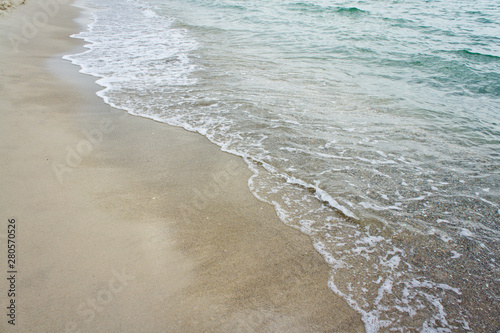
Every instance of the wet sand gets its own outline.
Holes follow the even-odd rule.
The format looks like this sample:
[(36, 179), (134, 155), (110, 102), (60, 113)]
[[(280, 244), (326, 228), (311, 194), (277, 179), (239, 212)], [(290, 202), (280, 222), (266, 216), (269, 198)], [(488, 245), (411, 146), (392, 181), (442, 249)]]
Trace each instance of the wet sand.
[[(360, 316), (327, 287), (328, 268), (308, 237), (282, 224), (272, 207), (255, 199), (246, 185), (250, 174), (242, 159), (222, 152), (202, 136), (113, 109), (96, 96), (95, 78), (78, 73), (79, 68), (61, 59), (61, 55), (83, 50), (81, 41), (67, 37), (80, 29), (74, 20), (81, 15), (81, 9), (59, 3), (45, 10), (34, 0), (0, 18), (2, 36), (0, 43), (0, 134), (0, 213), (1, 268), (7, 276), (7, 226), (9, 219), (15, 219), (16, 229), (15, 297), (5, 297), (10, 283), (3, 277), (0, 282), (2, 315), (0, 332), (365, 332)], [(7, 307), (11, 299), (15, 300), (15, 326), (8, 324)], [(22, 34), (25, 22), (37, 24), (31, 34)], [(22, 38), (15, 49), (14, 36)]]

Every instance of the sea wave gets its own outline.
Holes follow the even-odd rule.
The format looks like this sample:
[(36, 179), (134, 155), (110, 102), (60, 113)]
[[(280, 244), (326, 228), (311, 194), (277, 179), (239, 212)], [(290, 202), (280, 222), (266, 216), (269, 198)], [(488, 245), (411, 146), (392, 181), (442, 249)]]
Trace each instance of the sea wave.
[[(405, 15), (403, 26), (389, 34), (376, 6), (366, 10), (366, 26), (346, 25), (341, 21), (325, 21), (312, 14), (329, 8), (323, 1), (278, 5), (257, 1), (240, 4), (249, 10), (207, 0), (192, 0), (188, 12), (184, 2), (127, 2), (106, 0), (113, 11), (98, 11), (88, 31), (74, 36), (90, 43), (86, 52), (64, 57), (81, 66), (84, 73), (94, 75), (105, 89), (97, 93), (109, 104), (136, 114), (202, 134), (226, 151), (243, 157), (252, 172), (248, 187), (257, 198), (274, 206), (283, 222), (308, 234), (331, 268), (330, 287), (363, 315), (368, 331), (387, 330), (424, 330), (461, 331), (494, 325), (478, 308), (498, 309), (499, 299), (494, 293), (475, 284), (498, 286), (499, 197), (498, 178), (498, 115), (493, 113), (498, 105), (491, 91), (479, 97), (466, 77), (476, 81), (490, 70), (479, 66), (494, 65), (496, 60), (452, 50), (435, 49), (431, 52), (418, 52), (433, 44), (423, 35), (419, 15)], [(413, 44), (403, 47), (400, 38), (406, 33)], [(346, 8), (348, 16), (361, 14), (347, 5), (333, 9)], [(474, 274), (474, 279), (462, 278), (464, 271)], [(452, 94), (467, 89), (472, 96)], [(393, 4), (396, 15), (404, 4)], [(172, 12), (184, 20), (171, 18)], [(416, 11), (416, 5), (404, 10)], [(443, 38), (439, 32), (431, 38)]]

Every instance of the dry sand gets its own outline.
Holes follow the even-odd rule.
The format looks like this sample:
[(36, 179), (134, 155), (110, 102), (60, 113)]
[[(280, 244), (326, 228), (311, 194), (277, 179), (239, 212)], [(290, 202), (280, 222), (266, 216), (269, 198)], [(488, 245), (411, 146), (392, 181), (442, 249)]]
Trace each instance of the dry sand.
[[(74, 20), (80, 13), (80, 9), (64, 4), (44, 25), (39, 1), (33, 0), (0, 18), (0, 102), (0, 211), (1, 315), (0, 332), (365, 332), (360, 316), (327, 287), (328, 269), (321, 256), (314, 251), (309, 238), (279, 221), (272, 207), (255, 200), (247, 186), (249, 171), (241, 159), (222, 152), (202, 136), (146, 119), (135, 117), (105, 105), (94, 93), (100, 88), (94, 83), (95, 78), (78, 73), (78, 68), (61, 59), (59, 55), (80, 50), (83, 42), (67, 37), (79, 29)], [(15, 297), (8, 297), (6, 233), (9, 219), (16, 219), (16, 264)], [(15, 326), (8, 324), (7, 309), (10, 299), (15, 299), (16, 313)], [(39, 24), (33, 34), (22, 33), (24, 21)], [(8, 37), (24, 37), (16, 52)]]

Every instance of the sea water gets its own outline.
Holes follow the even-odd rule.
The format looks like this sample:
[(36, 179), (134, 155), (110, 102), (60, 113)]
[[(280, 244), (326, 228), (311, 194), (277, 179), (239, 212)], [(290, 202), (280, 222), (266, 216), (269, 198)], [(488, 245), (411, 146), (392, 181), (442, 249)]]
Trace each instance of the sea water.
[(243, 157), (253, 174), (248, 184), (255, 197), (273, 205), (282, 222), (309, 235), (331, 269), (328, 287), (362, 315), (367, 331), (494, 332), (500, 328), (500, 225), (500, 2), (496, 0), (368, 0), (364, 1), (332, 0), (82, 0), (85, 5), (95, 9), (89, 30), (73, 36), (87, 41), (87, 52), (64, 57), (82, 67), (82, 72), (96, 76), (103, 89), (98, 94), (109, 104), (132, 113), (201, 133), (224, 150)]

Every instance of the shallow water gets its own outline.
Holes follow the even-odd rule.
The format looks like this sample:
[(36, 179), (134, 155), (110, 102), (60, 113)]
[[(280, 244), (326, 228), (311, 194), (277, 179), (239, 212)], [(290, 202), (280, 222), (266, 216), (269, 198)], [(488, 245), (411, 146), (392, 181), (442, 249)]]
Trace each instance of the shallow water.
[(81, 66), (83, 72), (99, 77), (98, 83), (106, 88), (98, 94), (109, 104), (134, 113), (203, 134), (226, 151), (243, 156), (253, 173), (248, 185), (256, 197), (274, 205), (282, 221), (307, 233), (332, 269), (329, 287), (363, 315), (367, 331), (497, 331), (500, 327), (499, 221), (500, 215), (500, 5), (498, 1), (326, 1), (279, 1), (181, 0), (89, 1), (83, 2), (96, 9), (90, 30), (75, 36), (89, 42), (87, 53), (64, 57)]

